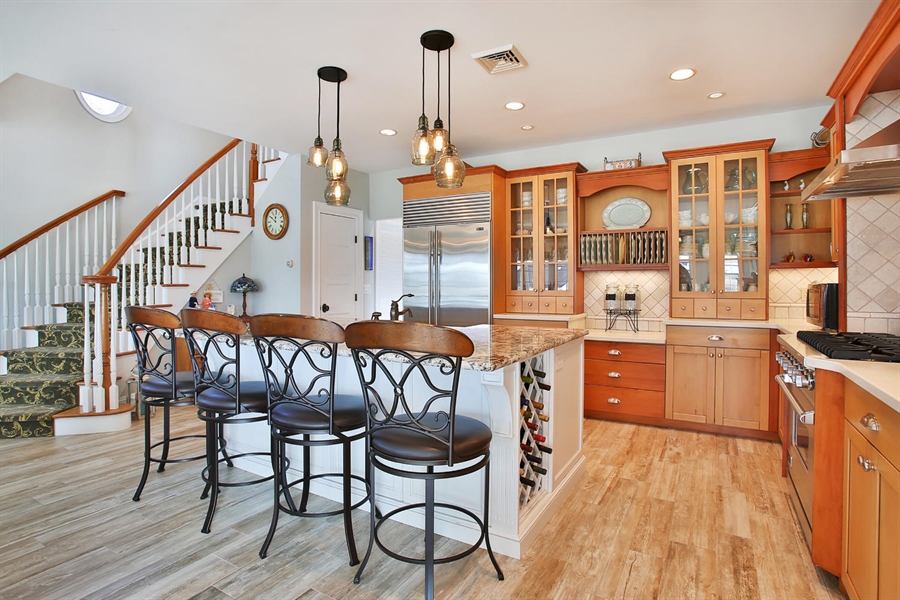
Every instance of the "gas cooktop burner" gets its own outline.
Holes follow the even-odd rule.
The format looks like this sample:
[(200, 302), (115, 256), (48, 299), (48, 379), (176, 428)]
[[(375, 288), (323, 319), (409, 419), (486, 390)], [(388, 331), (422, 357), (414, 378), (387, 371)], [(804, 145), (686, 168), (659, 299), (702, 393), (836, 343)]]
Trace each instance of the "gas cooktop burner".
[(833, 333), (822, 331), (801, 331), (796, 334), (799, 340), (809, 345), (829, 358), (847, 360), (862, 360), (882, 362), (900, 362), (900, 336), (890, 334), (872, 333), (855, 333), (851, 332)]

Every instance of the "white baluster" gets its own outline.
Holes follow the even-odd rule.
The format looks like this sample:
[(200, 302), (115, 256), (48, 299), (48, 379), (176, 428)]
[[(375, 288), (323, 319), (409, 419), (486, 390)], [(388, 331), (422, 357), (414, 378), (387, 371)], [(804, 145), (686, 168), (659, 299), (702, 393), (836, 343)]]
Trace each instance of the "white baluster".
[(90, 274), (96, 274), (98, 271), (101, 264), (99, 261), (99, 211), (96, 207), (92, 209), (94, 216), (94, 237), (93, 244), (94, 248), (93, 253), (93, 267)]
[(28, 249), (30, 244), (26, 244), (24, 247), (24, 299), (25, 306), (24, 307), (23, 326), (29, 326), (33, 325), (33, 311), (31, 301), (30, 271), (31, 271), (29, 260), (29, 253)]
[(14, 307), (13, 317), (14, 321), (12, 347), (17, 347), (21, 342), (21, 329), (22, 323), (20, 319), (21, 311), (21, 307), (18, 268), (18, 250), (12, 254), (12, 265), (14, 285), (13, 295)]
[(101, 284), (98, 283), (94, 285), (94, 303), (93, 348), (94, 354), (92, 370), (93, 374), (94, 389), (93, 408), (94, 412), (105, 412), (105, 391), (102, 385), (103, 372), (102, 361), (102, 328), (101, 323), (102, 293)]
[[(65, 227), (65, 240), (66, 240), (64, 252), (65, 257), (64, 288), (64, 301), (69, 302), (73, 301), (72, 279), (73, 279), (70, 256), (72, 251), (71, 244), (72, 239), (70, 223), (74, 222), (77, 226), (77, 218), (66, 222)], [(77, 246), (75, 251), (77, 255)]]
[[(53, 301), (51, 295), (51, 278), (50, 259), (51, 255), (50, 248), (50, 233), (44, 234), (45, 244), (45, 274), (44, 297), (44, 323), (49, 323), (55, 321), (52, 317), (52, 305)], [(58, 260), (57, 262), (57, 279), (58, 277)], [(57, 228), (57, 236), (58, 234), (58, 226)]]
[(249, 176), (249, 164), (248, 149), (250, 145), (248, 142), (242, 142), (241, 145), (243, 152), (243, 158), (241, 162), (242, 168), (241, 167), (242, 190), (242, 198), (249, 199), (249, 187), (252, 183), (248, 184)]
[[(114, 196), (108, 201), (111, 205), (112, 209), (112, 224), (110, 233), (111, 245), (111, 249), (117, 248), (117, 202), (118, 196)], [(109, 257), (109, 255), (105, 255), (104, 264)]]
[(238, 160), (238, 150), (239, 146), (237, 146), (230, 151), (233, 167), (232, 169), (233, 173), (233, 177), (232, 192), (235, 198), (235, 199), (239, 198), (238, 192), (239, 188), (238, 173), (239, 175)]
[(84, 251), (84, 261), (81, 267), (81, 276), (92, 275), (89, 271), (90, 259), (90, 242), (89, 244), (90, 236), (90, 214), (89, 212), (85, 214), (84, 241), (83, 239)]
[(12, 327), (10, 322), (9, 305), (11, 299), (10, 294), (8, 274), (8, 264), (9, 260), (13, 256), (8, 256), (0, 262), (2, 265), (2, 278), (0, 278), (0, 286), (2, 286), (2, 292), (0, 292), (0, 319), (2, 319), (2, 336), (0, 336), (0, 350), (6, 350), (12, 348)]
[(145, 263), (144, 259), (145, 255), (143, 251), (143, 237), (139, 237), (138, 268), (139, 272), (138, 283), (138, 305), (147, 305), (147, 291), (144, 283), (145, 271)]
[(84, 327), (83, 382), (79, 396), (80, 412), (87, 413), (93, 411), (93, 385), (91, 348), (89, 298), (89, 284), (84, 284), (83, 288), (84, 304)]
[[(62, 226), (61, 226), (56, 229), (55, 265), (56, 277), (56, 283), (54, 289), (54, 302), (59, 303), (67, 301), (63, 291), (61, 280), (63, 274), (62, 265), (62, 257), (63, 249), (60, 242)], [(66, 224), (66, 228), (68, 231), (68, 221)]]
[(102, 209), (103, 224), (100, 237), (102, 238), (102, 253), (99, 258), (99, 264), (97, 265), (97, 269), (105, 263), (109, 253), (108, 244), (110, 240), (108, 234), (109, 230), (108, 221), (108, 203), (104, 203), (103, 205), (97, 207), (98, 214)]
[(117, 301), (118, 285), (114, 282), (110, 287), (110, 387), (108, 391), (108, 410), (116, 410), (119, 406), (119, 395), (117, 381), (117, 361), (119, 326), (118, 315), (118, 305)]

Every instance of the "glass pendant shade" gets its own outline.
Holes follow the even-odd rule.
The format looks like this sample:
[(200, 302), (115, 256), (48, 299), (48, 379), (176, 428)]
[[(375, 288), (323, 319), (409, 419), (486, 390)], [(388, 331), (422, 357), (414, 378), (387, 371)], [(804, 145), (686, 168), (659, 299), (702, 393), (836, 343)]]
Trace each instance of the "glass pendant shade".
[(329, 181), (325, 189), (325, 196), (326, 204), (336, 206), (346, 206), (349, 202), (351, 191), (349, 187), (345, 181), (334, 180), (336, 181)]
[(341, 149), (341, 139), (335, 138), (333, 148), (325, 163), (326, 173), (326, 179), (329, 181), (345, 181), (347, 176), (348, 168), (347, 161), (345, 156)]
[(438, 117), (434, 122), (434, 129), (431, 130), (432, 142), (432, 146), (436, 153), (443, 153), (448, 142), (448, 133), (443, 125), (443, 121)]
[(426, 166), (433, 165), (435, 160), (435, 154), (431, 132), (428, 128), (428, 118), (423, 114), (419, 119), (419, 125), (412, 140), (411, 147), (412, 164), (420, 166)]
[(448, 144), (446, 149), (434, 167), (434, 177), (437, 186), (441, 188), (457, 188), (461, 187), (465, 178), (466, 167), (464, 163), (457, 153), (454, 144)]
[(317, 137), (314, 142), (314, 145), (310, 148), (308, 161), (307, 164), (316, 167), (324, 167), (328, 156), (328, 152), (324, 145), (321, 137)]

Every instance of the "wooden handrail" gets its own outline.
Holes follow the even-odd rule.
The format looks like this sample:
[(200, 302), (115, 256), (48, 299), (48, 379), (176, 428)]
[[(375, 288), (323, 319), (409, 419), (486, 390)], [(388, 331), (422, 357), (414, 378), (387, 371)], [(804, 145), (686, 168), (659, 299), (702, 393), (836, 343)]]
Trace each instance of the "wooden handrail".
[(126, 197), (126, 192), (118, 190), (111, 190), (104, 194), (95, 198), (51, 221), (9, 245), (0, 251), (0, 260), (47, 232), (52, 230), (63, 223), (100, 204), (112, 197)]
[(239, 144), (242, 140), (235, 138), (212, 156), (201, 165), (143, 219), (123, 241), (98, 271), (95, 275), (101, 276), (110, 274), (121, 259), (139, 237), (174, 200), (190, 185), (217, 161)]

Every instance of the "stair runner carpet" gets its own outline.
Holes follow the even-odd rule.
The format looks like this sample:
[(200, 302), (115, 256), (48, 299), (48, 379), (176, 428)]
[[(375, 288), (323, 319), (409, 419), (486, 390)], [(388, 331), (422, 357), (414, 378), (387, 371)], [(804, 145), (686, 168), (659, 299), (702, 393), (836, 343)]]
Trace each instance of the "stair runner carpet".
[(53, 435), (53, 415), (78, 405), (79, 390), (77, 383), (83, 380), (84, 310), (82, 303), (65, 303), (68, 322), (35, 326), (39, 342), (38, 347), (13, 349), (0, 352), (7, 360), (7, 375), (0, 375), (0, 438), (48, 437)]

